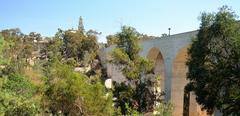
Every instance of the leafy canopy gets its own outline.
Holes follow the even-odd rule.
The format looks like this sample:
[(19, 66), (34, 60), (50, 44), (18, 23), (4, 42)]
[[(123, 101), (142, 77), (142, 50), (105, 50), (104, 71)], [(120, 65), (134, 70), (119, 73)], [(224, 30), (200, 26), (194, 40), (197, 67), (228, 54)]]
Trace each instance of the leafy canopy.
[(135, 112), (136, 111), (141, 112), (139, 113), (149, 112), (153, 111), (155, 101), (158, 101), (158, 95), (160, 95), (155, 93), (153, 88), (156, 87), (157, 83), (157, 79), (155, 77), (153, 73), (153, 63), (147, 59), (142, 57), (139, 55), (141, 48), (139, 44), (139, 38), (140, 38), (138, 33), (134, 28), (126, 26), (121, 27), (121, 32), (117, 33), (114, 37), (118, 38), (117, 39), (116, 44), (116, 48), (113, 50), (112, 55), (111, 63), (118, 66), (120, 71), (121, 71), (126, 78), (126, 82), (120, 83), (116, 82), (114, 86), (115, 86), (114, 91), (114, 95), (117, 99), (116, 104), (116, 106), (121, 108), (121, 112), (124, 114), (129, 114), (129, 109), (130, 109)]
[(240, 40), (240, 24), (238, 20), (237, 22), (237, 17), (233, 11), (224, 5), (217, 13), (203, 13), (201, 17), (201, 24), (199, 32), (197, 36), (194, 40), (191, 47), (188, 52), (189, 56), (190, 56), (187, 63), (189, 70), (187, 77), (190, 81), (186, 87), (186, 89), (190, 91), (194, 91), (197, 97), (196, 98), (197, 102), (202, 105), (205, 110), (206, 108), (208, 112), (212, 114), (215, 109), (218, 109), (225, 114), (231, 114), (240, 115), (240, 109), (239, 105), (240, 101), (240, 72), (239, 74), (240, 66), (240, 48), (239, 44)]

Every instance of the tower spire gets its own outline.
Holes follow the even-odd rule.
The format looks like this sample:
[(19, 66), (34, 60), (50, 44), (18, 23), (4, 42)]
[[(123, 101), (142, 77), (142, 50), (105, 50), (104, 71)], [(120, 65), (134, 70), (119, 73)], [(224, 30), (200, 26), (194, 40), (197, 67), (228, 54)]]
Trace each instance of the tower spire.
[(80, 32), (84, 32), (84, 28), (82, 16), (80, 16), (79, 21), (78, 29)]

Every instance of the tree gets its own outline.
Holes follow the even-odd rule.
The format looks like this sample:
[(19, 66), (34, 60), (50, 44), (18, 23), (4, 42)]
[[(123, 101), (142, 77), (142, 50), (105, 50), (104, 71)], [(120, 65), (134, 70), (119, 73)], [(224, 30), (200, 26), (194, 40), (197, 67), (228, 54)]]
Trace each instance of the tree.
[(102, 34), (90, 29), (88, 32), (76, 30), (78, 31), (70, 30), (66, 30), (68, 31), (62, 31), (61, 34), (62, 39), (59, 39), (63, 41), (63, 44), (60, 50), (61, 50), (62, 56), (62, 62), (67, 64), (71, 64), (73, 66), (80, 68), (86, 69), (90, 69), (85, 72), (81, 72), (87, 75), (87, 77), (91, 77), (92, 81), (93, 80), (97, 79), (94, 77), (101, 77), (101, 80), (103, 80), (107, 78), (107, 75), (106, 70), (103, 66), (99, 56), (98, 55), (99, 45), (97, 41), (97, 35)]
[(69, 30), (65, 31), (63, 35), (64, 47), (64, 56), (67, 60), (72, 58), (80, 65), (84, 65), (91, 64), (94, 59), (95, 59), (97, 50), (98, 50), (97, 37), (96, 32), (91, 30), (89, 32), (85, 33), (77, 31), (76, 31)]
[[(112, 99), (112, 95), (111, 91), (107, 91), (105, 87), (101, 83), (102, 77), (107, 78), (106, 71), (102, 66), (99, 56), (97, 54), (98, 50), (97, 35), (101, 33), (91, 30), (85, 32), (83, 29), (79, 30), (70, 30), (64, 31), (59, 29), (55, 36), (42, 45), (39, 41), (43, 39), (39, 33), (32, 32), (27, 35), (22, 33), (19, 29), (8, 29), (0, 31), (0, 115), (17, 115), (21, 116), (54, 114), (59, 115), (65, 114), (66, 115), (97, 115), (102, 116), (109, 115), (113, 115)], [(73, 70), (76, 66), (86, 67), (86, 65), (90, 65), (91, 70), (85, 73), (77, 72)], [(34, 61), (34, 64), (30, 65), (30, 61)]]
[(42, 40), (41, 34), (39, 33), (34, 32), (30, 32), (28, 36), (31, 41), (37, 40), (38, 41)]
[[(139, 111), (141, 113), (153, 111), (155, 101), (159, 100), (153, 88), (156, 86), (157, 81), (153, 73), (153, 64), (147, 59), (139, 56), (139, 53), (141, 49), (139, 43), (138, 44), (139, 39), (139, 35), (138, 33), (134, 28), (126, 26), (121, 27), (121, 32), (117, 33), (116, 36), (118, 41), (116, 43), (117, 47), (113, 50), (112, 55), (111, 63), (118, 65), (119, 68), (122, 72), (125, 77), (126, 77), (127, 81), (122, 83), (115, 83), (114, 94), (115, 97), (117, 97), (116, 105), (121, 108), (121, 112), (124, 114), (128, 114), (128, 108)], [(129, 107), (126, 107), (126, 103), (127, 105)]]
[(94, 82), (96, 83), (92, 83), (90, 82), (88, 77), (87, 77), (83, 74), (76, 72), (74, 72), (72, 67), (68, 65), (62, 63), (58, 61), (54, 61), (56, 62), (52, 62), (46, 73), (47, 78), (46, 83), (48, 86), (45, 93), (46, 106), (45, 107), (49, 108), (50, 113), (56, 114), (73, 115), (97, 115), (99, 116), (112, 115), (113, 111), (112, 106), (112, 96), (110, 95), (106, 96), (106, 91), (103, 85), (98, 81)]
[(2, 54), (4, 57), (4, 58), (8, 60), (7, 63), (5, 72), (7, 73), (16, 72), (20, 72), (24, 70), (25, 68), (29, 67), (31, 58), (32, 58), (32, 53), (34, 50), (33, 40), (27, 35), (23, 34), (20, 30), (21, 29), (11, 29), (7, 30), (2, 30), (1, 33), (3, 35), (4, 41), (6, 41), (7, 45), (6, 43), (4, 51)]
[(64, 49), (63, 34), (65, 33), (60, 29), (58, 29), (58, 33), (57, 31), (55, 35), (52, 39), (49, 39), (45, 46), (40, 50), (40, 59), (42, 60), (46, 60), (47, 63), (54, 62), (52, 61), (57, 59), (61, 61), (63, 57)]
[(117, 35), (109, 35), (106, 37), (107, 41), (107, 46), (109, 46), (113, 45), (117, 43), (118, 39), (116, 36)]
[(35, 100), (31, 98), (27, 98), (20, 95), (15, 94), (17, 93), (7, 92), (5, 91), (0, 89), (1, 90), (0, 93), (0, 115), (13, 116), (17, 116), (15, 115), (22, 116), (27, 116), (38, 115), (40, 112), (41, 111), (39, 105)]
[(199, 32), (193, 42), (191, 47), (188, 52), (189, 56), (187, 63), (189, 68), (189, 72), (186, 78), (190, 81), (185, 88), (188, 91), (193, 91), (196, 95), (196, 99), (199, 104), (203, 106), (203, 109), (207, 109), (208, 113), (213, 113), (215, 109), (220, 110), (225, 115), (240, 115), (240, 106), (239, 108), (240, 100), (240, 72), (239, 74), (240, 66), (240, 48), (239, 44), (240, 40), (240, 25), (236, 18), (235, 13), (231, 11), (228, 7), (224, 6), (216, 13), (203, 13), (201, 17), (201, 24)]
[[(37, 103), (38, 99), (34, 97), (37, 91), (36, 86), (33, 85), (30, 80), (23, 75), (16, 71), (8, 71), (8, 73), (6, 73), (6, 65), (8, 65), (7, 61), (3, 55), (3, 52), (8, 48), (9, 43), (8, 45), (9, 40), (7, 41), (4, 40), (0, 34), (0, 59), (1, 64), (0, 72), (1, 70), (0, 79), (0, 115), (4, 115), (13, 116), (17, 115), (22, 116), (26, 116), (35, 115), (39, 114), (40, 110), (40, 106), (38, 102)], [(9, 36), (10, 39), (13, 36)]]

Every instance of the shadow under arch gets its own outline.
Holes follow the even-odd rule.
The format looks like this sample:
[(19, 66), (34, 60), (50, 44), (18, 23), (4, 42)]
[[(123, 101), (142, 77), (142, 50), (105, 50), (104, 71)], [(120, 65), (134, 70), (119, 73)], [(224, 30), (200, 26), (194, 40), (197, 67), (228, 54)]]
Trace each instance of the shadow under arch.
[[(172, 76), (171, 97), (171, 101), (174, 107), (173, 116), (178, 116), (182, 115), (187, 116), (204, 116), (208, 115), (203, 110), (202, 112), (200, 107), (197, 103), (195, 99), (195, 95), (192, 93), (185, 93), (184, 89), (187, 83), (188, 83), (187, 76), (188, 68), (186, 65), (186, 64), (188, 57), (188, 49), (190, 46), (188, 45), (180, 49), (179, 50), (175, 58), (172, 65)], [(188, 107), (187, 111), (183, 108)], [(187, 101), (185, 95), (187, 95)], [(187, 106), (186, 105), (187, 103)]]
[(165, 78), (164, 65), (164, 61), (163, 56), (159, 48), (153, 47), (155, 48), (151, 48), (148, 53), (147, 58), (153, 62), (154, 64), (154, 71), (155, 75), (160, 75), (161, 79), (160, 86), (161, 84), (161, 90), (165, 91), (163, 90), (165, 90), (165, 86), (164, 84)]

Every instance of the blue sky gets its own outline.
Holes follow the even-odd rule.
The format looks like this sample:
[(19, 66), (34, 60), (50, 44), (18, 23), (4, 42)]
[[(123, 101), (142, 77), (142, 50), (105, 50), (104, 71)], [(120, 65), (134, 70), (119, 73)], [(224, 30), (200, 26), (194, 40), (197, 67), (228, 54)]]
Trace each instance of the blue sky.
[(106, 35), (113, 34), (119, 31), (121, 25), (127, 25), (135, 27), (139, 32), (160, 37), (162, 33), (167, 33), (170, 26), (171, 28), (171, 34), (179, 33), (198, 29), (200, 23), (198, 19), (201, 12), (212, 12), (217, 11), (218, 8), (224, 5), (228, 5), (235, 11), (237, 15), (240, 15), (240, 0), (37, 0), (0, 0), (0, 30), (10, 28), (20, 28), (25, 34), (33, 31), (41, 33), (44, 36), (53, 36), (58, 28), (64, 29), (77, 28), (79, 17), (82, 16), (84, 21), (85, 30), (93, 29), (103, 33), (99, 38), (99, 42), (106, 42), (105, 37)]

